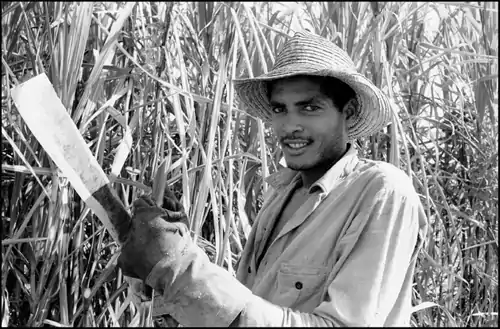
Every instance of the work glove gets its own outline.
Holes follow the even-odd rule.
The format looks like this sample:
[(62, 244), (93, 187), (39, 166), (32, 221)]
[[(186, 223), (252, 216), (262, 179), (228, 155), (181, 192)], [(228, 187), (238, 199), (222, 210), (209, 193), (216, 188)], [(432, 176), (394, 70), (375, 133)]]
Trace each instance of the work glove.
[(175, 197), (171, 191), (167, 188), (165, 192), (164, 203), (164, 208), (159, 207), (147, 196), (139, 197), (132, 205), (132, 224), (126, 241), (122, 247), (121, 254), (118, 259), (118, 265), (122, 270), (124, 275), (138, 279), (145, 280), (153, 268), (158, 262), (166, 257), (173, 258), (180, 257), (181, 253), (193, 243), (189, 233), (188, 220), (182, 206)]
[(133, 203), (133, 210), (132, 223), (127, 240), (122, 247), (122, 253), (118, 260), (118, 265), (125, 275), (141, 279), (149, 286), (163, 295), (163, 310), (179, 323), (185, 326), (229, 326), (245, 308), (253, 296), (250, 290), (240, 283), (226, 270), (210, 262), (208, 256), (192, 241), (188, 228), (188, 221), (181, 205), (170, 191), (166, 191), (162, 208), (156, 206), (150, 198), (142, 197)]

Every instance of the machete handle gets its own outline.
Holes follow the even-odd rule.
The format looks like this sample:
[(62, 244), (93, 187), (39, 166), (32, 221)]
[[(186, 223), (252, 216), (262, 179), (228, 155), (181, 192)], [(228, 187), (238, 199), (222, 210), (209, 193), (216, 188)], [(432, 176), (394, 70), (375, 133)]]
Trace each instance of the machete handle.
[(115, 229), (118, 235), (118, 242), (121, 244), (125, 243), (128, 237), (128, 234), (132, 224), (132, 220), (130, 215), (127, 211), (122, 203), (118, 198), (113, 190), (110, 186), (110, 184), (106, 184), (93, 193), (93, 197), (100, 203), (106, 212), (111, 223)]

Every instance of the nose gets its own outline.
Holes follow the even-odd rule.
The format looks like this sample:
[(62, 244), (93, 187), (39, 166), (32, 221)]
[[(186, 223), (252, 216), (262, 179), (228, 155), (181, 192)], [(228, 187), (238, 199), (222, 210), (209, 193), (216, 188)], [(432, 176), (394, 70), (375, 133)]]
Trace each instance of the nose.
[(289, 112), (281, 118), (280, 126), (280, 130), (286, 135), (290, 135), (297, 132), (302, 132), (303, 130), (302, 123), (300, 117), (296, 113), (290, 112)]

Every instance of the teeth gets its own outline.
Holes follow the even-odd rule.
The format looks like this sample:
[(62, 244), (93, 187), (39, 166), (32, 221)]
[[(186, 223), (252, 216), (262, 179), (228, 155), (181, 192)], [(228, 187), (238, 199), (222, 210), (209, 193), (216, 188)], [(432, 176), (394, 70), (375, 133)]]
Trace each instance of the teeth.
[(303, 147), (307, 145), (307, 143), (289, 143), (288, 146), (294, 149), (302, 148)]

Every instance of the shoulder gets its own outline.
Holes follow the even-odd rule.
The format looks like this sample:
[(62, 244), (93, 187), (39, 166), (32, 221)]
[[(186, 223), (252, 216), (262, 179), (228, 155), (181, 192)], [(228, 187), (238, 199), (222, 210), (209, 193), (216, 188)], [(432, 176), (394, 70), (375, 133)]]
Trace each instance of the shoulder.
[(367, 188), (376, 191), (381, 191), (379, 193), (400, 195), (405, 198), (418, 198), (417, 194), (413, 185), (412, 179), (402, 170), (391, 164), (383, 161), (378, 161), (366, 159), (360, 159), (359, 163), (355, 170), (359, 176), (357, 179)]

